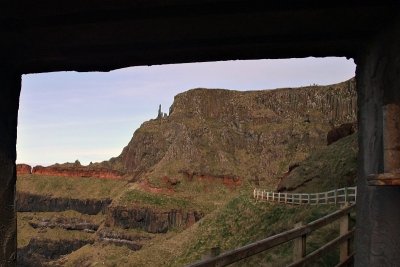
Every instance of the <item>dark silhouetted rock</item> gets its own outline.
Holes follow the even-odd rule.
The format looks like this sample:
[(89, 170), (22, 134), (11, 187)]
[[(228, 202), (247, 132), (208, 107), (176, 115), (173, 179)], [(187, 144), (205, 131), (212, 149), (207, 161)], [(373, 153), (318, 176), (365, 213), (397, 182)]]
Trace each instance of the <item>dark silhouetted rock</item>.
[(356, 123), (345, 123), (329, 131), (327, 135), (327, 145), (329, 145), (341, 139), (342, 138), (352, 134), (356, 131), (357, 125)]

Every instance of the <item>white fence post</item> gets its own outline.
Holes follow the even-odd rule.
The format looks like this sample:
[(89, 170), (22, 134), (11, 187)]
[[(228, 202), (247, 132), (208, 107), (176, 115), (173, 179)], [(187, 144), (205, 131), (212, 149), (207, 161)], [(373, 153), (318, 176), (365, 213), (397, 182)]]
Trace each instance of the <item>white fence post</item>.
[(337, 189), (335, 189), (335, 206), (337, 203)]
[[(285, 193), (277, 192), (277, 193), (264, 190), (254, 189), (253, 192), (253, 197), (257, 200), (263, 200), (275, 202), (295, 205), (308, 204), (326, 204), (355, 203), (357, 196), (357, 187), (343, 187), (345, 188), (335, 189), (330, 191), (318, 193), (291, 193), (283, 192)], [(270, 199), (270, 194), (272, 194), (272, 199)]]

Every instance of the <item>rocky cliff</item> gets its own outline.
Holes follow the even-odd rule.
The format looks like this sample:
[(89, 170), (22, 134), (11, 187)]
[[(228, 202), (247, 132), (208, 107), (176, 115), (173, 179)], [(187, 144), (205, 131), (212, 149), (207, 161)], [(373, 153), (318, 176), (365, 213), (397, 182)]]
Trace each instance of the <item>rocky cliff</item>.
[(17, 164), (16, 167), (17, 175), (31, 174), (32, 172), (32, 167), (30, 165), (24, 164)]
[(74, 210), (86, 214), (93, 215), (105, 210), (106, 207), (111, 203), (111, 199), (77, 199), (54, 197), (50, 196), (38, 195), (26, 192), (17, 192), (16, 199), (17, 212), (56, 212), (70, 210)]
[(268, 181), (285, 170), (291, 164), (305, 159), (310, 151), (326, 145), (326, 133), (332, 128), (343, 123), (356, 121), (356, 99), (355, 82), (353, 79), (336, 85), (242, 92), (217, 89), (193, 89), (176, 96), (169, 115), (145, 122), (134, 134), (131, 140), (118, 157), (110, 160), (108, 164), (122, 167), (136, 178), (144, 178), (156, 184), (162, 184), (165, 176), (177, 181), (193, 177), (227, 177), (237, 182), (244, 180)]

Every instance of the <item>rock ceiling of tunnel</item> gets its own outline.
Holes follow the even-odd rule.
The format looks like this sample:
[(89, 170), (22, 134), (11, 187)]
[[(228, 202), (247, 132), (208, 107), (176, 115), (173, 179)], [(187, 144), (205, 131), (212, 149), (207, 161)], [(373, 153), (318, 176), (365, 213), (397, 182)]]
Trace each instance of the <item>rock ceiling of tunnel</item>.
[(0, 19), (3, 25), (0, 29), (3, 41), (0, 45), (0, 59), (22, 73), (44, 72), (66, 70), (89, 71), (96, 70), (105, 71), (126, 66), (241, 59), (278, 58), (314, 56), (339, 56), (356, 57), (359, 51), (370, 37), (390, 23), (398, 9), (399, 3), (395, 1), (278, 1), (205, 1), (128, 1), (124, 0), (110, 1), (103, 0), (94, 2), (87, 0), (52, 1), (46, 0), (9, 2), (2, 0)]

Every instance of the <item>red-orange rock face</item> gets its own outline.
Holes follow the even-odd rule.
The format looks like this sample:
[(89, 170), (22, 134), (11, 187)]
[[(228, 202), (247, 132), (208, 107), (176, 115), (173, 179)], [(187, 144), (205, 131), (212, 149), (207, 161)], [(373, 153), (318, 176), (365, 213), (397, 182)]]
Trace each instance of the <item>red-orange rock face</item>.
[(32, 173), (32, 167), (30, 165), (24, 164), (17, 164), (16, 167), (17, 175), (30, 174)]
[(75, 177), (90, 177), (110, 179), (121, 179), (124, 174), (120, 172), (103, 168), (94, 169), (90, 169), (83, 167), (72, 168), (52, 167), (35, 166), (32, 171), (33, 174), (52, 176)]

